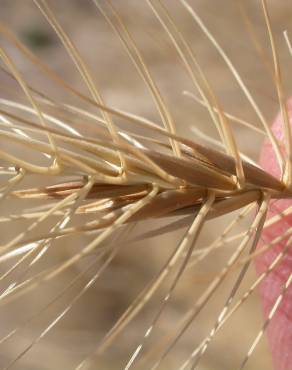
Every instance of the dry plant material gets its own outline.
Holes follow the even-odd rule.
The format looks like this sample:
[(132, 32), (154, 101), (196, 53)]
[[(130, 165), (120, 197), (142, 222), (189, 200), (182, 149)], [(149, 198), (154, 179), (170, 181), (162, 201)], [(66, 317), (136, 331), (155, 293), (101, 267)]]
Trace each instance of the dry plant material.
[[(117, 315), (110, 315), (110, 323), (104, 331), (102, 314), (97, 313), (94, 325), (99, 326), (86, 348), (82, 346), (72, 363), (60, 358), (62, 365), (49, 365), (42, 368), (109, 369), (226, 369), (224, 361), (211, 359), (217, 337), (232, 321), (239, 308), (245, 305), (261, 283), (287, 255), (291, 242), (291, 230), (256, 250), (263, 229), (290, 215), (290, 209), (266, 221), (269, 203), (292, 196), (291, 162), (292, 158), (292, 138), (280, 64), (271, 18), (266, 1), (262, 0), (261, 8), (272, 53), (265, 63), (274, 83), (284, 126), (282, 142), (275, 137), (264, 114), (234, 64), (197, 12), (195, 3), (181, 0), (177, 4), (192, 20), (221, 57), (250, 105), (262, 127), (256, 126), (242, 118), (226, 112), (195, 52), (195, 47), (186, 38), (166, 1), (147, 0), (147, 8), (159, 23), (194, 88), (194, 93), (184, 93), (205, 108), (220, 140), (210, 139), (194, 127), (194, 138), (186, 138), (176, 132), (178, 124), (136, 41), (115, 2), (91, 0), (96, 17), (102, 17), (118, 39), (149, 92), (157, 111), (160, 122), (109, 105), (84, 58), (65, 29), (52, 3), (44, 0), (32, 0), (52, 28), (84, 83), (85, 92), (79, 91), (24, 45), (10, 26), (0, 23), (0, 31), (3, 44), (0, 48), (1, 73), (15, 88), (13, 98), (0, 94), (0, 162), (1, 188), (0, 199), (3, 205), (0, 221), (1, 228), (10, 228), (1, 240), (0, 258), (1, 266), (1, 309), (17, 313), (19, 303), (31, 298), (32, 309), (1, 331), (0, 345), (7, 350), (7, 356), (1, 360), (1, 369), (26, 368), (29, 355), (54, 332), (62, 337), (62, 329), (57, 330), (99, 278), (109, 294), (100, 293), (100, 301), (115, 300), (115, 287), (111, 293), (111, 279), (120, 280), (114, 267), (124, 255), (140, 254), (133, 246), (142, 240), (144, 244), (176, 230), (181, 239), (162, 253), (164, 260), (157, 269), (149, 266), (152, 275)], [(234, 130), (235, 123), (249, 130), (250, 135), (262, 135), (271, 143), (281, 171), (280, 178), (273, 177), (240, 151)], [(228, 259), (218, 262), (218, 270), (202, 275), (202, 288), (190, 293), (178, 319), (164, 321), (177, 306), (175, 294), (188, 278), (202, 272), (209, 260), (215, 265), (213, 256), (227, 250)], [(28, 63), (32, 64), (63, 93), (79, 101), (76, 105), (50, 97), (43, 86), (38, 88), (28, 81), (13, 57), (12, 48)], [(230, 368), (247, 368), (255, 350), (291, 283), (291, 274), (268, 317), (249, 340), (250, 349), (246, 348), (230, 362)], [(243, 284), (254, 259), (284, 239), (285, 246), (266, 271), (247, 287)], [(233, 218), (209, 245), (202, 245), (201, 236), (217, 220), (232, 213)], [(260, 45), (243, 3), (238, 2), (252, 41), (261, 58), (268, 58)], [(7, 343), (11, 343), (28, 328), (34, 328), (23, 343), (12, 350)], [(229, 351), (232, 345), (219, 341), (217, 353)], [(43, 298), (34, 306), (33, 300), (47, 290), (49, 299)], [(233, 232), (245, 220), (245, 230)], [(132, 293), (125, 291), (129, 280), (121, 286), (125, 296)], [(64, 254), (64, 245), (72, 249), (69, 254)], [(203, 314), (207, 317), (204, 325), (199, 325)], [(151, 225), (150, 229), (142, 229), (139, 225)], [(131, 252), (123, 250), (133, 243)], [(207, 144), (202, 144), (198, 138), (206, 139)], [(289, 39), (287, 31), (285, 37), (289, 48)]]

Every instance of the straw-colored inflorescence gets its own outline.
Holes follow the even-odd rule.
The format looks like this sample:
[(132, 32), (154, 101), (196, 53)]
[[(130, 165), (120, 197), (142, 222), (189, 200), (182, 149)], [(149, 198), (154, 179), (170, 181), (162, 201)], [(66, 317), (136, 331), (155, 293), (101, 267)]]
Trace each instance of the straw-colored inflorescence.
[[(122, 254), (123, 240), (147, 240), (171, 231), (185, 229), (184, 235), (171, 251), (160, 268), (121, 315), (115, 320), (103, 336), (95, 338), (84, 358), (74, 365), (76, 369), (105, 368), (100, 359), (106, 352), (114, 348), (120, 337), (163, 289), (151, 319), (141, 331), (137, 341), (129, 346), (125, 363), (112, 365), (127, 369), (132, 368), (163, 369), (169, 355), (175, 352), (177, 344), (204, 309), (208, 310), (210, 300), (229, 276), (236, 272), (215, 319), (201, 338), (188, 345), (182, 361), (180, 356), (176, 369), (197, 369), (217, 333), (248, 299), (267, 275), (282, 261), (290, 246), (291, 230), (256, 251), (262, 230), (290, 214), (289, 210), (265, 222), (269, 204), (275, 200), (291, 197), (291, 132), (278, 55), (268, 8), (265, 0), (261, 4), (272, 51), (271, 72), (277, 94), (284, 125), (284, 139), (281, 144), (275, 137), (263, 113), (234, 65), (196, 11), (196, 4), (180, 0), (180, 9), (188, 14), (223, 59), (261, 124), (259, 128), (225, 111), (194, 51), (168, 8), (167, 2), (150, 0), (145, 1), (168, 37), (197, 94), (185, 93), (205, 107), (221, 139), (205, 146), (196, 139), (202, 134), (197, 130), (194, 138), (185, 138), (178, 134), (174, 118), (139, 48), (122, 17), (111, 1), (92, 0), (93, 9), (101, 14), (119, 39), (135, 68), (149, 91), (160, 118), (160, 123), (108, 105), (89, 68), (48, 2), (44, 0), (33, 0), (35, 4), (53, 29), (75, 66), (88, 92), (82, 93), (60, 77), (50, 66), (30, 51), (7, 25), (0, 23), (1, 39), (6, 42), (0, 47), (1, 71), (12, 83), (20, 85), (21, 99), (0, 96), (0, 139), (6, 145), (0, 146), (1, 202), (13, 205), (2, 212), (0, 219), (1, 225), (15, 224), (14, 233), (1, 239), (0, 262), (4, 267), (1, 271), (0, 282), (6, 287), (1, 291), (0, 304), (4, 307), (9, 307), (33, 292), (41, 290), (62, 277), (65, 272), (86, 261), (85, 268), (38, 310), (26, 316), (25, 322), (9, 329), (0, 339), (0, 346), (13, 339), (23, 329), (57, 303), (55, 314), (22, 349), (18, 349), (1, 368), (8, 369), (20, 364), (23, 357), (52, 331), (111, 264), (118, 254)], [(161, 337), (157, 344), (149, 345), (179, 283), (190, 269), (194, 269), (231, 242), (235, 243), (227, 261), (196, 296), (190, 295), (191, 306)], [(266, 138), (272, 143), (283, 176), (278, 179), (267, 173), (240, 151), (233, 131), (233, 121)], [(61, 90), (80, 100), (82, 107), (56, 100), (47, 95), (45, 88), (37, 88), (28, 82), (9, 51), (12, 47)], [(283, 250), (264, 274), (258, 277), (240, 297), (236, 297), (253, 259), (285, 238), (287, 242)], [(203, 248), (198, 242), (203, 227), (208, 229), (208, 220), (213, 220), (236, 211), (235, 217), (211, 244)], [(53, 259), (41, 269), (43, 260), (50, 261), (50, 252), (58, 244), (76, 237), (84, 237), (77, 251), (60, 260)], [(132, 237), (130, 232), (139, 222), (150, 219), (159, 225)], [(58, 304), (72, 287), (90, 275), (88, 281), (60, 308)], [(238, 366), (244, 367), (267, 326), (267, 322), (251, 347)], [(253, 217), (251, 223), (241, 233), (231, 234), (237, 225), (249, 215)], [(281, 300), (281, 295), (269, 317), (271, 319)], [(290, 279), (283, 290), (282, 296), (289, 287)], [(158, 223), (162, 220), (168, 221), (163, 227)], [(286, 32), (286, 40), (289, 47), (289, 38)]]

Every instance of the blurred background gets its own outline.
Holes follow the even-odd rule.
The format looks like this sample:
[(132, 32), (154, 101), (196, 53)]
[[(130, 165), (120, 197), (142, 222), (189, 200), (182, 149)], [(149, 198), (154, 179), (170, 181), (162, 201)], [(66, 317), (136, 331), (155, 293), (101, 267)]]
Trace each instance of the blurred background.
[[(117, 240), (126, 245), (98, 281), (76, 304), (54, 329), (10, 367), (14, 369), (25, 370), (74, 369), (82, 359), (89, 355), (100, 340), (143, 288), (159, 270), (183, 234), (182, 230), (147, 240), (134, 242), (129, 241), (154, 226), (151, 220), (137, 225), (130, 237)], [(61, 24), (70, 36), (88, 65), (108, 105), (134, 113), (159, 122), (159, 117), (150, 95), (117, 37), (90, 0), (50, 0), (49, 3)], [(244, 1), (244, 13), (236, 1), (189, 0), (192, 6), (204, 21), (233, 62), (270, 123), (279, 110), (270, 70), (272, 64), (269, 44), (260, 2)], [(198, 94), (184, 69), (172, 44), (146, 2), (115, 0), (114, 4), (136, 42), (175, 120), (178, 134), (206, 144), (193, 128), (198, 128), (209, 137), (219, 139), (205, 108), (183, 93), (187, 91)], [(80, 76), (54, 32), (32, 1), (0, 0), (0, 20), (18, 35), (22, 42), (46, 62), (65, 80), (84, 93), (88, 94)], [(257, 117), (217, 52), (177, 0), (166, 0), (165, 4), (185, 36), (225, 110), (260, 127)], [(224, 370), (237, 368), (262, 325), (261, 308), (257, 296), (253, 295), (215, 338), (198, 368)], [(146, 348), (152, 350), (200, 295), (227, 260), (236, 243), (231, 244), (210, 255), (207, 260), (186, 272)], [(156, 312), (169, 284), (169, 279), (151, 301), (104, 355), (94, 361), (92, 369), (122, 369), (130, 355), (135, 349)], [(31, 315), (53, 299), (54, 295), (84, 267), (82, 262), (48, 286), (44, 286), (8, 306), (1, 307), (1, 339), (14, 328), (22, 325)], [(204, 309), (199, 318), (178, 343), (175, 350), (161, 365), (161, 369), (176, 369), (211, 329), (236, 276), (235, 271)], [(57, 303), (0, 345), (0, 368), (4, 368), (27, 347), (66, 305), (70, 298), (76, 296), (90, 278), (92, 271), (80, 280), (76, 286)], [(95, 111), (73, 97), (40, 74), (2, 34), (1, 44), (12, 58), (28, 82), (55, 99), (89, 110)], [(283, 70), (283, 79), (287, 96), (292, 95), (289, 77), (292, 61), (282, 33), (285, 29), (292, 34), (291, 24), (292, 8), (288, 1), (268, 1), (276, 41)], [(57, 241), (53, 252), (42, 260), (41, 268), (45, 268), (55, 261), (64, 260), (88, 243), (90, 237), (76, 236)], [(240, 150), (256, 161), (263, 138), (245, 127), (233, 123)], [(198, 243), (199, 249), (210, 244), (235, 217), (234, 213), (206, 224)], [(245, 369), (272, 369), (270, 355), (264, 337)], [(2, 71), (0, 75), (0, 98), (9, 98), (26, 101), (17, 85)], [(1, 223), (2, 244), (13, 237), (16, 231), (25, 229), (27, 223), (19, 221), (9, 227)], [(8, 201), (1, 204), (1, 216), (31, 204)], [(244, 292), (256, 278), (252, 266), (239, 292)], [(243, 231), (252, 219), (245, 218), (235, 232)], [(166, 225), (170, 220), (160, 220), (161, 226)], [(141, 362), (141, 369), (150, 368)], [(253, 31), (257, 39), (250, 39)], [(1, 266), (5, 272), (9, 265)]]

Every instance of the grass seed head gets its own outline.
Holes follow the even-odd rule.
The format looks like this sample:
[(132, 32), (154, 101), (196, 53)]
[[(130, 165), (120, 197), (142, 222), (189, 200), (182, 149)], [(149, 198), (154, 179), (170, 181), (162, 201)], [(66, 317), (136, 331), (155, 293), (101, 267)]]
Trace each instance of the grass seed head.
[[(289, 226), (291, 190), (291, 148), (290, 105), (287, 101), (277, 35), (274, 29), (272, 6), (262, 0), (260, 4), (248, 4), (260, 15), (267, 45), (265, 50), (246, 3), (239, 1), (225, 8), (242, 21), (249, 47), (254, 47), (263, 74), (265, 69), (274, 90), (279, 117), (271, 129), (266, 112), (256, 98), (251, 83), (244, 78), (233, 59), (221, 44), (220, 38), (200, 13), (201, 5), (182, 0), (176, 3), (148, 0), (141, 4), (127, 4), (127, 12), (118, 2), (89, 0), (90, 12), (100, 28), (99, 37), (115, 38), (113, 51), (120, 47), (131, 67), (121, 75), (123, 57), (106, 59), (106, 64), (114, 63), (104, 84), (102, 73), (97, 73), (83, 55), (82, 49), (65, 26), (57, 4), (44, 0), (34, 0), (34, 8), (52, 30), (52, 37), (35, 39), (61, 43), (62, 51), (84, 85), (77, 88), (70, 79), (61, 76), (46, 58), (28, 48), (12, 27), (0, 22), (0, 42), (1, 75), (13, 89), (4, 89), (0, 97), (0, 175), (3, 180), (0, 191), (0, 200), (4, 205), (0, 220), (3, 233), (0, 252), (0, 304), (8, 323), (0, 338), (0, 344), (7, 352), (2, 369), (41, 365), (40, 358), (52, 358), (57, 349), (50, 341), (49, 333), (55, 333), (65, 352), (70, 347), (72, 359), (62, 353), (47, 368), (96, 368), (195, 369), (201, 366), (208, 369), (247, 368), (259, 360), (266, 369), (272, 363), (261, 355), (268, 352), (262, 341), (267, 331), (276, 370), (290, 369), (291, 321), (287, 315), (283, 325), (283, 309), (286, 315), (291, 307), (291, 231)], [(186, 74), (172, 90), (179, 90), (183, 80), (186, 84), (171, 102), (150, 57), (148, 57), (133, 29), (135, 11), (140, 13), (143, 34), (148, 34), (144, 22), (155, 25), (163, 39), (150, 36), (152, 45), (158, 45), (160, 55), (170, 49), (168, 64), (175, 60), (175, 70)], [(204, 38), (204, 45), (222, 62), (253, 115), (251, 120), (230, 112), (216, 88), (214, 78), (202, 61), (198, 42), (193, 42), (193, 35)], [(146, 90), (141, 99), (153, 102), (148, 115), (136, 111), (136, 102), (140, 96), (133, 87), (130, 108), (122, 109), (108, 98), (104, 87), (119, 78), (126, 83), (126, 91), (132, 92), (133, 70)], [(239, 133), (248, 132), (248, 141), (257, 142), (256, 135), (266, 140), (260, 166), (243, 151)], [(24, 64), (32, 66), (46, 82), (39, 85), (29, 79), (19, 62), (20, 57)], [(184, 112), (186, 101), (205, 110), (204, 119)], [(226, 360), (226, 353), (234, 340), (234, 330), (245, 336), (240, 344), (234, 343), (234, 357)], [(263, 298), (264, 316), (253, 300), (258, 287)], [(192, 137), (181, 129), (185, 120), (194, 124)], [(201, 132), (207, 124), (216, 132), (216, 139)], [(112, 49), (108, 44), (105, 51), (99, 53), (98, 66)], [(76, 334), (77, 348), (68, 332), (86, 326)], [(288, 31), (285, 32), (286, 54), (291, 51)], [(27, 329), (29, 333), (24, 344), (17, 340)], [(59, 95), (50, 94), (46, 84), (54, 86)], [(251, 272), (254, 259), (257, 267), (257, 277)], [(244, 305), (250, 314), (238, 315)], [(188, 38), (184, 22), (193, 30)], [(276, 289), (270, 289), (279, 273)], [(82, 15), (78, 12), (77, 32)], [(26, 309), (20, 312), (20, 301)]]

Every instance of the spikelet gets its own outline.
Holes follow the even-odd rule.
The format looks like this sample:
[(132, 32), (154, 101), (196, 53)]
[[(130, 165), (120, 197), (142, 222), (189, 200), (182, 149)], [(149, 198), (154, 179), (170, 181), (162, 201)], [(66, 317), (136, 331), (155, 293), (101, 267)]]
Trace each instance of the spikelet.
[[(122, 5), (118, 2), (91, 0), (87, 5), (99, 28), (87, 47), (94, 48), (106, 36), (122, 54), (117, 58), (110, 43), (97, 47), (94, 72), (66, 28), (58, 11), (63, 7), (52, 1), (34, 0), (27, 7), (36, 10), (36, 15), (50, 26), (56, 42), (60, 43), (67, 63), (77, 71), (82, 86), (74, 88), (74, 83), (55, 71), (51, 63), (30, 50), (9, 24), (0, 23), (1, 42), (0, 47), (2, 89), (0, 100), (1, 250), (1, 332), (1, 369), (203, 369), (268, 368), (270, 364), (264, 334), (269, 322), (263, 322), (256, 294), (259, 285), (284, 257), (290, 246), (290, 231), (256, 251), (263, 229), (290, 214), (291, 210), (266, 221), (269, 203), (292, 196), (291, 160), (292, 156), (292, 139), (281, 68), (270, 13), (265, 0), (253, 7), (261, 17), (270, 51), (263, 50), (244, 2), (229, 2), (242, 25), (250, 47), (254, 47), (262, 69), (266, 68), (284, 124), (283, 146), (275, 137), (264, 112), (237, 68), (199, 14), (197, 2), (148, 0), (143, 3)], [(233, 114), (225, 106), (197, 51), (201, 36), (212, 57), (225, 66), (250, 110), (257, 125)], [(166, 89), (131, 29), (134, 23), (147, 37), (146, 22), (160, 33), (150, 35), (152, 43), (161, 49), (169, 47), (176, 71), (187, 84), (184, 94), (173, 82), (175, 101), (170, 104)], [(282, 175), (279, 180), (263, 170), (242, 151), (243, 144), (239, 137), (243, 133), (271, 141)], [(280, 240), (287, 240), (283, 253), (257, 279), (252, 272), (252, 260)], [(108, 98), (103, 86), (109, 86), (119, 78), (128, 85), (131, 109), (122, 109)], [(37, 86), (27, 78), (20, 61), (46, 81)], [(131, 80), (142, 82), (144, 89), (139, 97), (131, 84)], [(97, 71), (105, 59), (110, 66), (106, 77)], [(148, 107), (149, 115), (139, 111), (139, 99)], [(58, 98), (46, 90), (46, 83), (58, 91)], [(285, 32), (285, 52), (289, 54), (289, 33)], [(124, 59), (129, 65), (126, 77), (122, 75)], [(217, 140), (205, 135), (202, 131), (216, 132)], [(188, 38), (182, 20), (192, 29)], [(209, 12), (219, 5), (209, 0)], [(66, 12), (70, 13), (70, 2), (66, 2)], [(290, 287), (288, 280), (282, 294)], [(193, 111), (201, 112), (190, 118)]]

